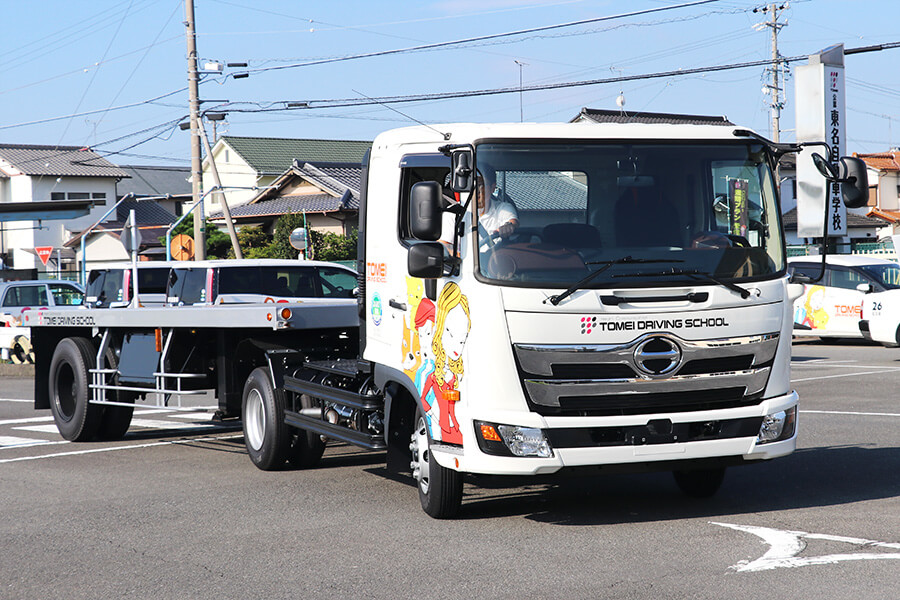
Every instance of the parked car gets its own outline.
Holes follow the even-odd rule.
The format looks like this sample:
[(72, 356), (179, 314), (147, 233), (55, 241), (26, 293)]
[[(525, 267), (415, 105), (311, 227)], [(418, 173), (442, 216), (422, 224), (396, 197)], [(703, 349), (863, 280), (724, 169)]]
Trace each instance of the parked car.
[[(805, 336), (845, 338), (861, 338), (860, 323), (863, 299), (867, 292), (881, 292), (900, 288), (900, 266), (896, 262), (865, 255), (827, 255), (824, 277), (818, 282), (805, 285), (804, 294), (794, 303), (794, 336)], [(815, 279), (821, 271), (821, 256), (792, 257), (788, 261), (788, 272), (803, 274)]]
[(0, 282), (0, 314), (7, 324), (19, 324), (22, 311), (33, 309), (72, 306), (78, 306), (82, 304), (84, 299), (84, 293), (82, 287), (76, 283), (72, 282), (52, 280), (26, 280), (22, 281)]
[(248, 259), (244, 260), (220, 260), (183, 262), (171, 269), (166, 293), (167, 304), (179, 306), (192, 305), (306, 301), (317, 298), (354, 300), (357, 283), (356, 271), (338, 264), (325, 262), (269, 259)]
[[(134, 294), (132, 282), (132, 270), (130, 266), (112, 268), (92, 269), (88, 276), (85, 299), (85, 305), (92, 307), (124, 307), (130, 304)], [(139, 306), (161, 306), (165, 304), (167, 283), (169, 272), (173, 265), (182, 264), (174, 261), (148, 262), (138, 263), (138, 296)]]
[(82, 305), (84, 297), (83, 289), (77, 283), (53, 280), (25, 280), (23, 281), (0, 282), (0, 359), (20, 363), (33, 362), (33, 353), (30, 340), (30, 327), (21, 326), (23, 312), (36, 309), (75, 307)]

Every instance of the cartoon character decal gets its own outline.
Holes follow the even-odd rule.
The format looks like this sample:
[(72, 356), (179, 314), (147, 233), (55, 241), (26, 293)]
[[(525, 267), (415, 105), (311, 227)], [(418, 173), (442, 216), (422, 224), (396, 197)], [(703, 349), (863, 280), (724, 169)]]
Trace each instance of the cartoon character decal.
[(826, 327), (830, 317), (825, 309), (825, 287), (817, 285), (815, 286), (810, 286), (807, 291), (805, 304), (802, 308), (795, 311), (795, 322), (805, 325), (813, 329), (822, 329)]
[[(402, 323), (402, 364), (404, 372), (411, 378), (413, 378), (422, 361), (420, 356), (421, 348), (420, 340), (416, 333), (419, 306), (424, 296), (424, 284), (423, 279), (407, 277), (407, 316)], [(426, 298), (433, 308), (433, 303)]]
[(471, 321), (468, 300), (456, 283), (446, 283), (441, 291), (436, 305), (426, 297), (420, 300), (414, 315), (413, 323), (419, 348), (418, 355), (404, 363), (403, 367), (413, 380), (419, 395), (432, 438), (447, 443), (462, 444), (462, 436), (455, 414), (455, 400), (449, 392), (458, 392), (464, 369), (462, 354), (471, 326)]

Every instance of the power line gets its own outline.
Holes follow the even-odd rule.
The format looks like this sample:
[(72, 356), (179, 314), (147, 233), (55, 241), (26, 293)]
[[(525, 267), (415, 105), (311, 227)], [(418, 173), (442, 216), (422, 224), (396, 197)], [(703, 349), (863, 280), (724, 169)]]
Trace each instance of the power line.
[[(411, 95), (373, 97), (369, 99), (349, 98), (318, 100), (265, 102), (271, 107), (251, 109), (231, 108), (240, 104), (264, 104), (255, 102), (238, 102), (225, 104), (219, 110), (235, 113), (248, 112), (253, 113), (333, 108), (438, 100), (518, 93), (521, 88), (511, 87)], [(567, 82), (544, 84), (534, 84), (522, 87), (522, 91), (543, 91), (650, 79), (682, 76), (744, 68), (757, 67), (772, 64), (769, 59), (666, 71), (662, 72)], [(867, 52), (900, 47), (900, 41), (863, 49)], [(781, 62), (788, 63), (808, 60), (808, 54), (790, 57), (782, 57)], [(852, 49), (856, 54), (862, 49)], [(274, 107), (279, 104), (283, 106)]]
[(665, 11), (708, 4), (721, 0), (696, 0), (691, 2), (600, 17), (552, 25), (449, 41), (422, 45), (418, 46), (324, 59), (286, 65), (281, 65), (247, 70), (242, 72), (249, 74), (311, 66), (382, 56), (422, 51), (496, 39), (576, 26)]

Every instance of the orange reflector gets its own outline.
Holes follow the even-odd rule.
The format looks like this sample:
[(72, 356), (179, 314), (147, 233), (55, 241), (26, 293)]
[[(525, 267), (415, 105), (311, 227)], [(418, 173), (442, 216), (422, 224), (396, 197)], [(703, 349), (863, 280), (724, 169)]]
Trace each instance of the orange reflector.
[(274, 318), (273, 317), (272, 313), (268, 313), (267, 316), (267, 320), (270, 321)]
[(501, 438), (492, 425), (483, 424), (480, 426), (481, 434), (484, 440), (489, 441), (501, 442), (503, 440)]
[(447, 401), (455, 403), (460, 401), (460, 394), (458, 390), (450, 390), (443, 392), (444, 397)]
[(292, 315), (292, 312), (290, 308), (283, 308), (281, 311), (281, 317), (286, 320), (290, 319)]
[(155, 328), (155, 346), (156, 352), (162, 352), (162, 333), (161, 328)]
[(458, 469), (459, 467), (459, 462), (458, 458), (454, 458), (455, 467)]

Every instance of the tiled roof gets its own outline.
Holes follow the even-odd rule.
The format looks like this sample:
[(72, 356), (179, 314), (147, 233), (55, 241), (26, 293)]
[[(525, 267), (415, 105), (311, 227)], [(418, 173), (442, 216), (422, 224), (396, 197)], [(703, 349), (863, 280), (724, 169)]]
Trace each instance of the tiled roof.
[[(351, 196), (346, 205), (341, 205), (341, 197), (336, 197), (329, 194), (309, 194), (305, 195), (281, 196), (251, 204), (242, 205), (231, 209), (232, 218), (270, 217), (279, 216), (289, 213), (314, 212), (335, 212), (341, 210), (358, 210), (359, 206), (358, 200)], [(210, 219), (215, 221), (223, 219), (223, 214), (219, 212), (211, 215)]]
[(246, 161), (257, 172), (270, 175), (281, 174), (291, 167), (294, 161), (307, 162), (332, 162), (360, 164), (367, 149), (371, 147), (371, 141), (303, 139), (269, 138), (225, 136), (220, 139), (226, 143)]
[(189, 196), (192, 192), (191, 184), (188, 180), (191, 174), (189, 167), (166, 166), (164, 167), (150, 166), (122, 165), (122, 169), (129, 174), (131, 178), (120, 181), (116, 187), (117, 197), (122, 197), (130, 193), (136, 196), (161, 196), (165, 195), (178, 196)]
[[(154, 247), (159, 247), (162, 245), (158, 238), (164, 238), (167, 230), (167, 226), (139, 225), (139, 229), (141, 233), (141, 248)], [(124, 221), (108, 221), (99, 224), (92, 230), (88, 238), (101, 233), (105, 233), (113, 235), (118, 238), (121, 237)], [(82, 236), (82, 232), (80, 232), (64, 243), (64, 247), (73, 248), (79, 245)]]
[(111, 177), (123, 178), (130, 176), (127, 172), (105, 159), (88, 148), (69, 146), (32, 145), (10, 144), (0, 144), (0, 160), (5, 161), (26, 175), (35, 176)]
[(341, 163), (309, 162), (303, 163), (295, 162), (294, 167), (297, 172), (307, 180), (316, 185), (339, 196), (343, 194), (345, 190), (349, 189), (355, 198), (359, 197), (360, 191), (362, 166), (357, 163)]
[(881, 153), (862, 154), (854, 153), (854, 156), (860, 158), (870, 167), (879, 171), (900, 172), (900, 151), (892, 150), (892, 151)]
[(176, 218), (173, 214), (160, 206), (155, 201), (149, 200), (144, 201), (132, 200), (125, 200), (118, 206), (116, 215), (118, 220), (124, 222), (129, 216), (130, 210), (134, 209), (137, 222), (140, 226), (149, 225), (163, 225), (168, 226), (175, 222)]
[[(851, 228), (859, 228), (884, 227), (885, 223), (879, 219), (861, 215), (847, 211), (847, 226)], [(797, 229), (797, 209), (793, 208), (782, 216), (783, 225), (785, 230), (789, 230), (793, 231)]]
[(571, 122), (624, 123), (673, 124), (716, 125), (731, 126), (735, 125), (724, 116), (713, 116), (642, 112), (636, 112), (617, 110), (582, 108), (580, 113)]
[(897, 211), (882, 209), (876, 207), (872, 207), (867, 214), (868, 217), (875, 218), (890, 224), (895, 224), (900, 223), (900, 211)]

